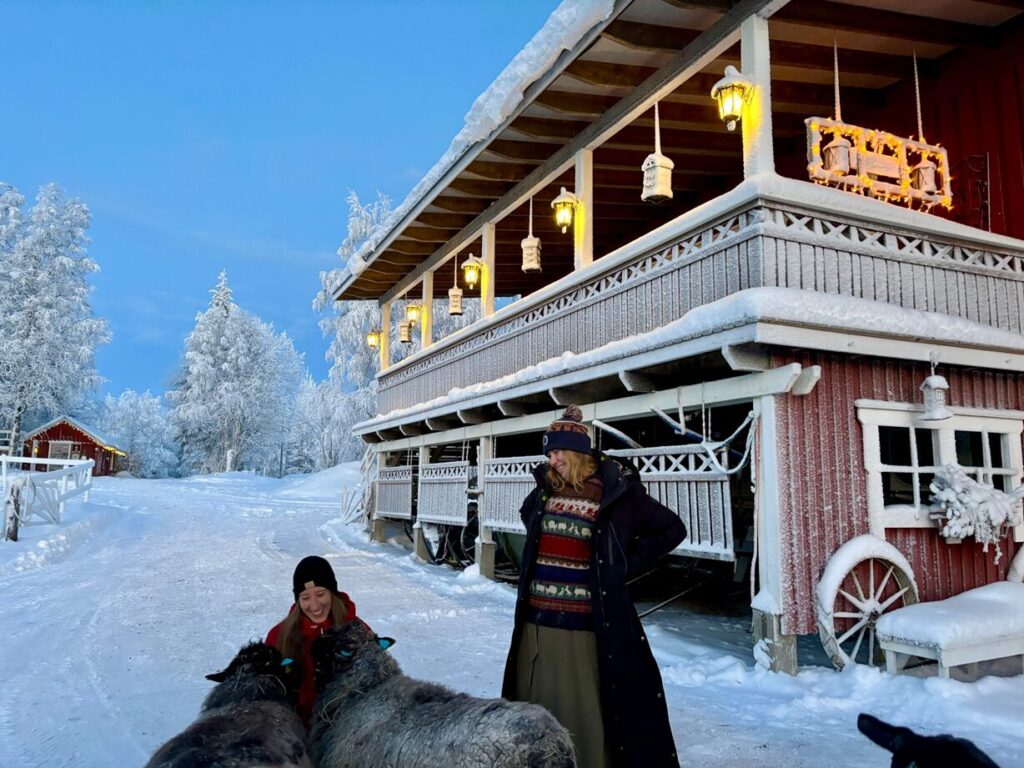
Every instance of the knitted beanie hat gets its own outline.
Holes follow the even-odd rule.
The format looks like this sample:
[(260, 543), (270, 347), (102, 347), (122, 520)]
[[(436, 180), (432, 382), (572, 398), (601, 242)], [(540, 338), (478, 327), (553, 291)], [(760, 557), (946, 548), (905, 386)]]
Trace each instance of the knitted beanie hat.
[(297, 565), (293, 575), (293, 591), (296, 601), (298, 601), (300, 593), (312, 587), (323, 587), (336, 594), (338, 590), (336, 577), (330, 564), (324, 558), (317, 556), (309, 556), (302, 559)]
[(590, 453), (592, 449), (589, 429), (582, 422), (582, 410), (576, 405), (569, 405), (561, 416), (550, 424), (543, 438), (543, 451), (545, 456), (554, 450), (569, 450), (584, 453)]

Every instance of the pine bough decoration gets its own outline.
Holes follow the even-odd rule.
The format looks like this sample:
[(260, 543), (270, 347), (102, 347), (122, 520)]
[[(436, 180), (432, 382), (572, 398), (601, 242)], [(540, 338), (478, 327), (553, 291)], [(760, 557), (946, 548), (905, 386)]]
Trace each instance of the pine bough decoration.
[(930, 486), (933, 505), (932, 518), (945, 521), (941, 533), (944, 537), (961, 539), (972, 536), (983, 545), (983, 551), (988, 552), (989, 545), (995, 545), (995, 564), (1001, 560), (1002, 552), (999, 543), (1011, 528), (1021, 523), (1020, 501), (1024, 496), (1024, 484), (1009, 494), (978, 482), (957, 464), (950, 464), (937, 471)]

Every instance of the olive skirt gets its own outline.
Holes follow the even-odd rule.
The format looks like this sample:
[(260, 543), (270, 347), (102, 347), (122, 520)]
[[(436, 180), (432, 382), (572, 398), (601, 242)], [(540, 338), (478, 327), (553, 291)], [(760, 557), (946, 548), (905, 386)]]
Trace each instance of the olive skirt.
[(594, 632), (557, 629), (525, 623), (516, 661), (516, 699), (540, 704), (550, 711), (571, 734), (580, 768), (604, 768), (611, 764), (606, 748), (598, 682), (598, 660)]

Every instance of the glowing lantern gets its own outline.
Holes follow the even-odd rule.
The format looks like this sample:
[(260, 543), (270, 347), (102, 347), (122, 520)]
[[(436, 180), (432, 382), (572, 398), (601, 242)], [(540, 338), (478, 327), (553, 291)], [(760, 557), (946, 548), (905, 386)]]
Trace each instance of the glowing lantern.
[(671, 186), (672, 172), (674, 165), (673, 161), (661, 153), (660, 130), (658, 104), (655, 102), (655, 152), (647, 156), (641, 167), (643, 174), (642, 201), (658, 203), (673, 199), (673, 194)]
[(381, 339), (381, 335), (379, 330), (370, 330), (366, 336), (366, 343), (369, 348), (379, 348)]
[(725, 67), (724, 77), (715, 84), (711, 91), (712, 98), (716, 100), (718, 106), (720, 119), (726, 122), (728, 130), (733, 131), (737, 122), (741, 119), (744, 103), (752, 86), (732, 65)]
[(406, 319), (410, 324), (414, 324), (418, 322), (420, 318), (421, 309), (420, 305), (414, 304), (408, 304), (406, 307)]
[(462, 266), (464, 279), (467, 285), (471, 288), (475, 287), (479, 280), (483, 265), (481, 260), (470, 253), (469, 257), (465, 261)]
[(574, 210), (579, 200), (574, 193), (567, 191), (563, 186), (559, 195), (550, 203), (555, 212), (556, 225), (560, 226), (563, 234), (566, 232), (568, 227), (572, 225)]
[(522, 261), (521, 268), (524, 273), (541, 272), (541, 242), (539, 238), (534, 236), (532, 230), (533, 200), (531, 196), (529, 211), (529, 229), (528, 236), (521, 241), (522, 255)]

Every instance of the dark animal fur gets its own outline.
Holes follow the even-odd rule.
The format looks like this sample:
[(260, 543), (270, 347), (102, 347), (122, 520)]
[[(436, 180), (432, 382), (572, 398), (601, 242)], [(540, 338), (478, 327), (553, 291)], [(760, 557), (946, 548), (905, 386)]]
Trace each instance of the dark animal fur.
[(436, 684), (406, 678), (396, 661), (381, 647), (376, 636), (361, 622), (350, 622), (317, 638), (312, 649), (319, 693), (308, 750), (319, 768), (351, 768), (400, 766), (408, 768), (569, 768), (576, 765), (570, 735), (546, 709), (534, 704), (471, 697)]
[(999, 767), (969, 740), (944, 734), (936, 736), (921, 736), (908, 728), (890, 725), (868, 714), (860, 714), (857, 723), (859, 730), (876, 744), (893, 753), (891, 768), (948, 768), (953, 765), (959, 768), (997, 768)]
[(304, 746), (305, 732), (301, 721), (288, 700), (286, 674), (281, 655), (275, 648), (261, 643), (253, 643), (241, 649), (226, 669), (206, 677), (219, 684), (205, 698), (199, 718), (189, 727), (166, 743), (153, 756), (145, 768), (312, 768)]

